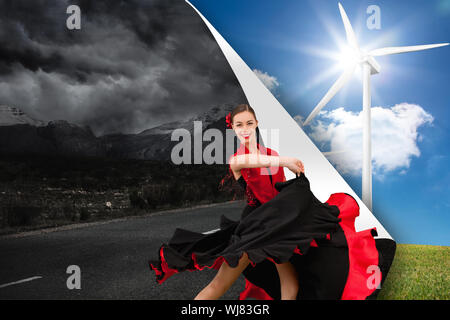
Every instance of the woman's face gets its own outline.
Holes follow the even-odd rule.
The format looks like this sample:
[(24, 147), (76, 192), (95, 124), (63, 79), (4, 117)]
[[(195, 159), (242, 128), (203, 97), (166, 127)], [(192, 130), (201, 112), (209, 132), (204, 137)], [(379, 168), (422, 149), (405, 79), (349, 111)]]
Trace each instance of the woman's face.
[(251, 142), (256, 141), (256, 129), (258, 122), (250, 111), (244, 111), (235, 115), (233, 119), (232, 127), (241, 143), (247, 144)]

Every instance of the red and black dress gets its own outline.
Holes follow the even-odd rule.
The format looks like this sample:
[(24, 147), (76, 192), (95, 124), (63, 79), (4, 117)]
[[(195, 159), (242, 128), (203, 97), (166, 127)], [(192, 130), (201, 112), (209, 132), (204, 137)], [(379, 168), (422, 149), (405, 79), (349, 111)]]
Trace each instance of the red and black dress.
[[(388, 250), (381, 250), (384, 244), (375, 242), (376, 228), (355, 232), (354, 221), (359, 214), (359, 206), (353, 197), (344, 193), (333, 193), (325, 203), (320, 202), (311, 191), (308, 179), (303, 173), (296, 178), (286, 181), (282, 167), (269, 168), (243, 168), (238, 182), (246, 189), (248, 202), (242, 213), (239, 221), (233, 221), (222, 215), (220, 223), (220, 230), (210, 234), (204, 234), (178, 228), (168, 243), (160, 246), (158, 259), (149, 261), (150, 268), (155, 271), (157, 283), (161, 283), (174, 274), (184, 271), (202, 270), (206, 268), (219, 269), (222, 263), (228, 263), (231, 267), (235, 267), (243, 253), (247, 253), (250, 263), (243, 273), (246, 279), (246, 286), (238, 298), (280, 299), (281, 294), (279, 277), (275, 264), (290, 261), (296, 268), (299, 278), (299, 288), (298, 299), (366, 299), (375, 298), (379, 290), (379, 285), (373, 281), (383, 281), (392, 261), (395, 245)], [(275, 151), (257, 144), (261, 154), (278, 155)], [(248, 149), (242, 145), (235, 154), (248, 153)], [(377, 270), (381, 271), (378, 276), (374, 275)], [(385, 260), (381, 252), (386, 252)]]

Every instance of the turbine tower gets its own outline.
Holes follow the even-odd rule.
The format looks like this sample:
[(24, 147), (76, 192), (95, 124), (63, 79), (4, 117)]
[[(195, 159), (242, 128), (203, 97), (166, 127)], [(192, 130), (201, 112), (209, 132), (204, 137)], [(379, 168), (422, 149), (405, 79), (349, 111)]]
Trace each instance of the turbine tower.
[(336, 94), (350, 79), (358, 65), (362, 66), (363, 80), (363, 152), (362, 175), (362, 200), (369, 209), (372, 210), (372, 193), (371, 142), (371, 101), (370, 76), (380, 72), (380, 66), (374, 57), (429, 49), (449, 45), (449, 43), (395, 47), (389, 47), (377, 49), (367, 52), (362, 51), (359, 47), (355, 34), (345, 11), (342, 5), (338, 3), (339, 8), (345, 29), (347, 42), (350, 49), (350, 63), (346, 69), (316, 106), (304, 122), (303, 125), (307, 125), (317, 114)]

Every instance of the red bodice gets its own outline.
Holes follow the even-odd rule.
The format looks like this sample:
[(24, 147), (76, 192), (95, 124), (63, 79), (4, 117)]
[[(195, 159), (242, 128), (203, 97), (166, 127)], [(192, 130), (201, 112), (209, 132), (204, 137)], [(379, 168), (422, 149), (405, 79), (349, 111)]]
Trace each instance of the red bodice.
[[(241, 169), (241, 174), (247, 185), (247, 187), (250, 191), (257, 199), (262, 204), (270, 200), (278, 194), (278, 191), (274, 188), (275, 183), (279, 182), (286, 181), (284, 173), (283, 167), (270, 167), (266, 168), (245, 168)], [(277, 152), (271, 149), (258, 144), (257, 145), (261, 155), (278, 156)], [(232, 156), (250, 153), (247, 147), (242, 143), (237, 152)], [(247, 195), (249, 197), (248, 192)]]

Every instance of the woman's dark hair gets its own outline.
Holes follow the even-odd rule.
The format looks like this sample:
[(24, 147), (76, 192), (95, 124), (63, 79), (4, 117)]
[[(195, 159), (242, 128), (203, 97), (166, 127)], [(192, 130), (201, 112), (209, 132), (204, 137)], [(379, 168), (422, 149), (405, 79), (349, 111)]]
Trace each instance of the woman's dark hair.
[(237, 106), (231, 111), (230, 116), (231, 123), (232, 123), (235, 115), (242, 112), (247, 111), (251, 112), (255, 118), (255, 120), (257, 120), (255, 112), (253, 108), (247, 104), (241, 104)]
[[(233, 175), (229, 169), (227, 169), (227, 173), (224, 178), (220, 181), (218, 190), (229, 191), (234, 191), (233, 200), (235, 199), (237, 195), (235, 187), (236, 185), (235, 180)], [(230, 120), (232, 124), (234, 116), (242, 112), (246, 111), (251, 112), (256, 120), (257, 120), (255, 112), (253, 108), (247, 104), (240, 104), (234, 108), (230, 113)], [(252, 192), (247, 186), (245, 191), (246, 197), (247, 195), (248, 200), (255, 199)], [(259, 145), (259, 129), (257, 126), (256, 133), (257, 142)], [(240, 189), (240, 187), (237, 188)]]

